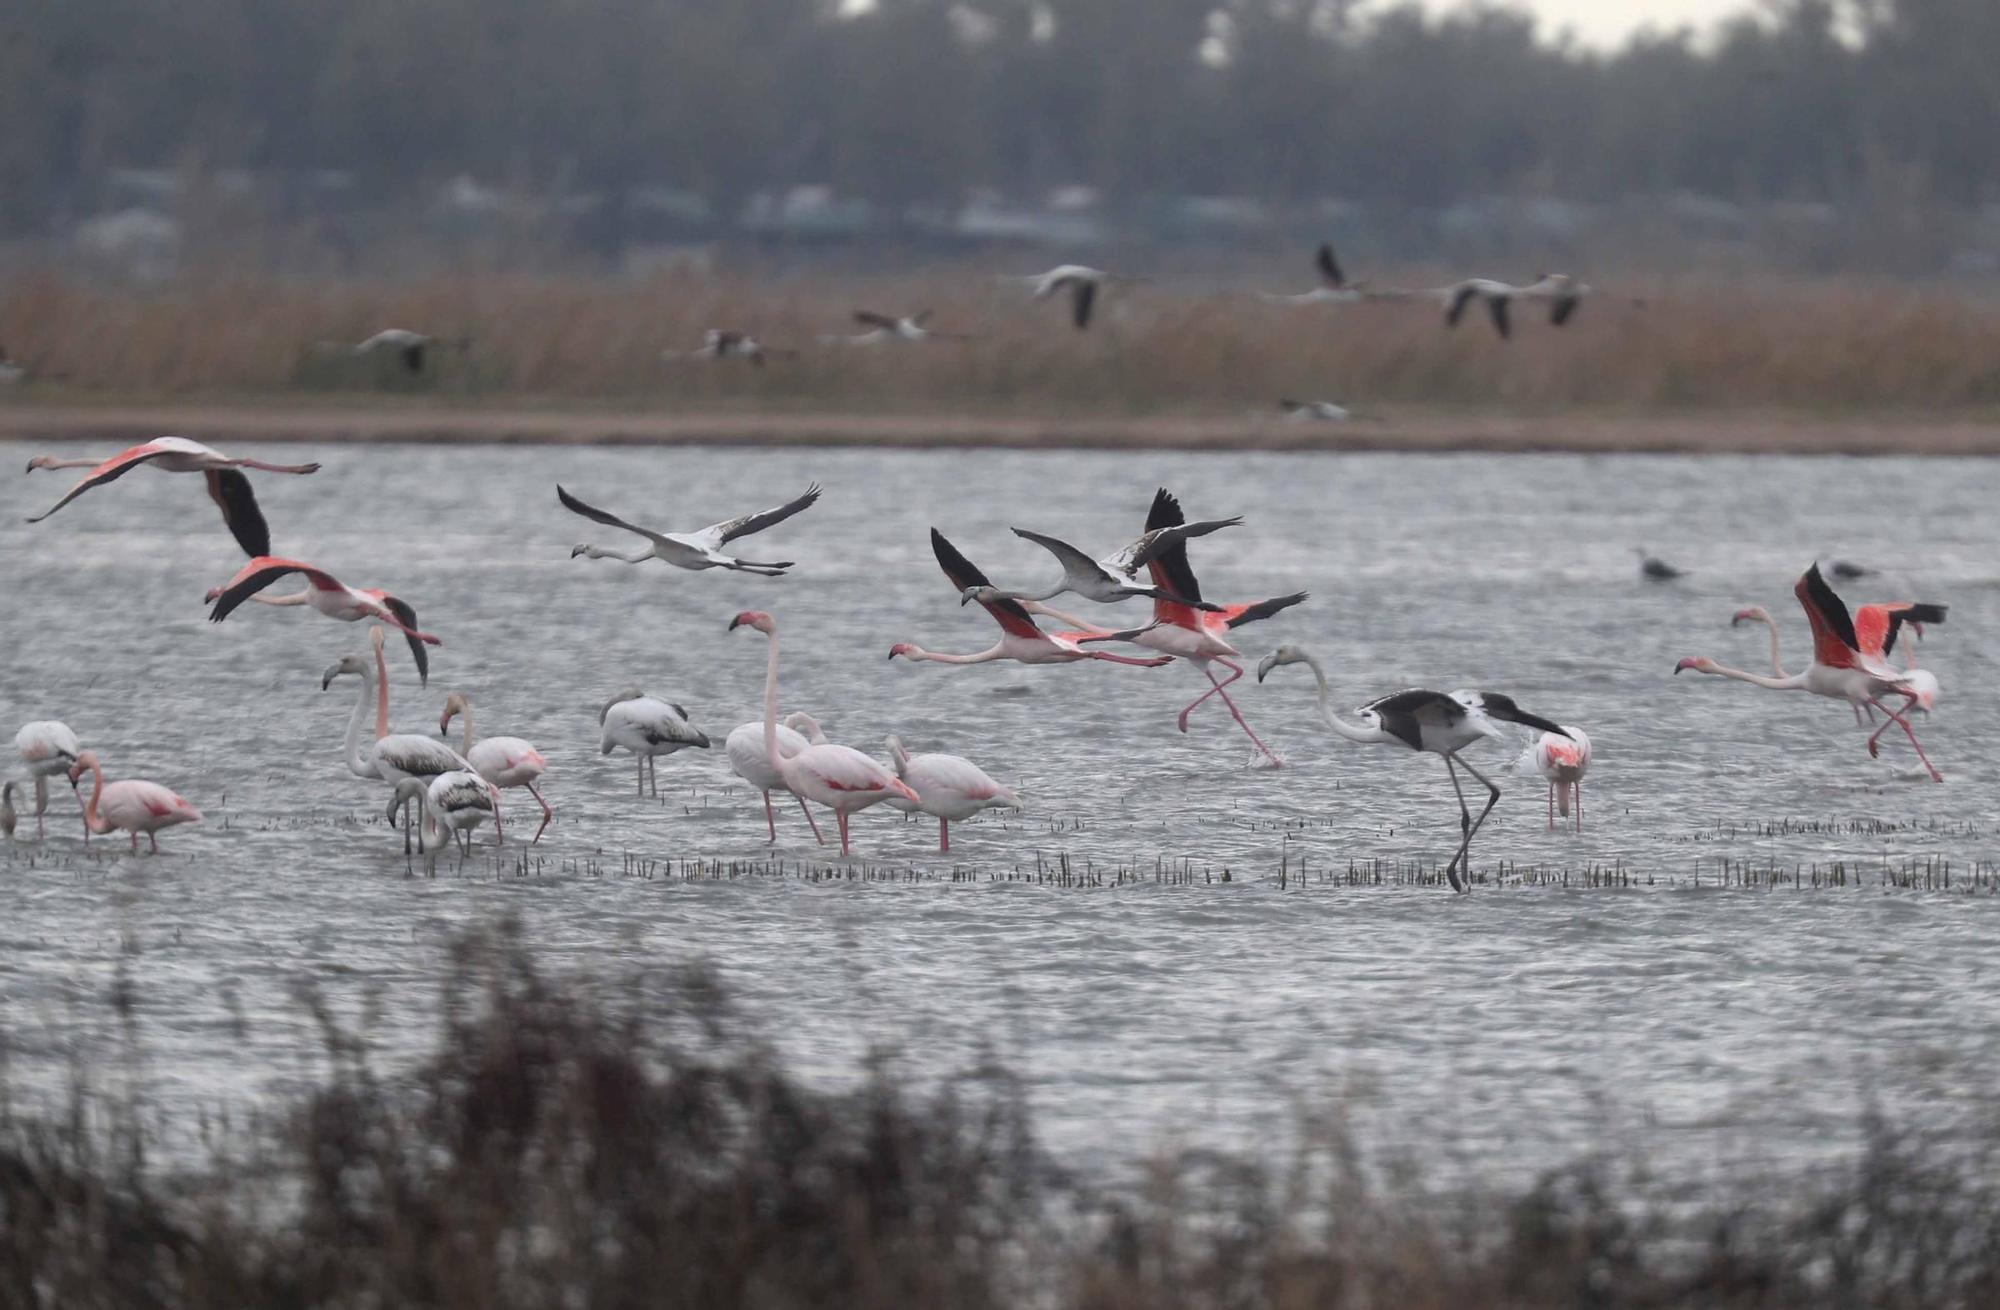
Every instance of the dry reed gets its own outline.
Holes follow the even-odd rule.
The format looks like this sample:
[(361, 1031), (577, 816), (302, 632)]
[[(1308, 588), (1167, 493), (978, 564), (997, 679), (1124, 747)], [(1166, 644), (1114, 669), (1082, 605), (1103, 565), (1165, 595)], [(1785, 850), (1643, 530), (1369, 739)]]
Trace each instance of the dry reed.
[[(1125, 415), (1270, 411), (1279, 397), (1335, 398), (1357, 406), (1502, 407), (1519, 412), (1774, 409), (1814, 412), (1979, 410), (2000, 404), (2000, 308), (1944, 287), (1859, 280), (1708, 282), (1692, 277), (1627, 286), (1587, 301), (1567, 329), (1551, 329), (1540, 305), (1516, 306), (1514, 340), (1502, 343), (1477, 310), (1453, 332), (1430, 301), (1299, 307), (1262, 302), (1245, 290), (1200, 289), (1167, 281), (1114, 291), (1089, 333), (1070, 330), (1062, 303), (1030, 304), (1021, 288), (976, 271), (944, 270), (897, 278), (802, 274), (761, 281), (689, 272), (638, 280), (462, 274), (390, 282), (207, 277), (152, 290), (115, 289), (46, 273), (16, 277), (0, 296), (0, 339), (43, 380), (25, 391), (40, 399), (392, 393), (640, 404), (690, 411)], [(859, 332), (849, 313), (860, 307), (898, 314), (931, 307), (936, 328), (976, 334), (972, 341), (865, 349), (821, 344), (820, 335)], [(408, 379), (388, 361), (357, 360), (337, 348), (389, 325), (470, 340), (463, 352), (447, 348), (430, 376)], [(661, 360), (662, 349), (691, 350), (709, 326), (747, 329), (792, 354), (765, 366)]]

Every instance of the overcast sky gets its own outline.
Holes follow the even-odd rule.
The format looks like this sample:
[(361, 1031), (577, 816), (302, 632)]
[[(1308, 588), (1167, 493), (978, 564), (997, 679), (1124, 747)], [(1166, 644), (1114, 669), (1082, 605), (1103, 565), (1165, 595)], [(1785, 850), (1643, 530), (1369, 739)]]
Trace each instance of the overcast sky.
[[(1718, 18), (1754, 9), (1756, 0), (1504, 0), (1506, 4), (1536, 13), (1544, 36), (1552, 36), (1565, 25), (1573, 29), (1581, 41), (1598, 46), (1619, 44), (1629, 33), (1648, 25), (1663, 29), (1690, 25), (1705, 31)], [(1442, 10), (1458, 7), (1464, 0), (1424, 0), (1432, 8)]]

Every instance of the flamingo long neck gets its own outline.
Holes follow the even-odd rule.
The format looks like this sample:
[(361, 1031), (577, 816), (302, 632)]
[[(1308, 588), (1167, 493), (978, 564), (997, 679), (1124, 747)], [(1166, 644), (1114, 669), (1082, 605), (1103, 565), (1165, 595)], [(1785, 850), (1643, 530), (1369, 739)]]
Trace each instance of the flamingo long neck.
[(1003, 645), (997, 645), (985, 651), (973, 654), (959, 655), (934, 652), (912, 645), (905, 653), (905, 657), (913, 661), (925, 661), (956, 665), (967, 665), (994, 661), (1003, 658)]
[(1782, 667), (1780, 652), (1780, 636), (1778, 626), (1768, 614), (1761, 615), (1761, 621), (1768, 627), (1770, 636), (1770, 654), (1773, 676), (1784, 679), (1789, 676)]
[(789, 777), (785, 769), (786, 762), (778, 749), (777, 728), (779, 641), (777, 633), (774, 626), (769, 633), (769, 646), (764, 704), (763, 735), (766, 756), (770, 767), (782, 777)]
[(388, 690), (388, 681), (382, 643), (376, 642), (374, 651), (376, 670), (377, 710), (375, 729), (375, 737), (378, 741), (389, 735)]
[(461, 705), (460, 712), (463, 719), (463, 729), (460, 755), (469, 755), (475, 743), (473, 716), (472, 707), (469, 702)]
[(101, 765), (93, 755), (91, 759), (92, 783), (92, 791), (85, 805), (83, 817), (87, 827), (91, 832), (102, 835), (112, 831), (110, 823), (100, 818), (99, 811), (99, 802), (104, 785)]
[(1787, 690), (1806, 689), (1806, 674), (1772, 677), (1717, 665), (1701, 671), (1749, 683), (1772, 690)]
[(1320, 715), (1331, 731), (1345, 739), (1359, 743), (1376, 743), (1382, 740), (1381, 731), (1347, 723), (1336, 715), (1331, 707), (1329, 685), (1317, 658), (1307, 654), (1303, 660), (1311, 670), (1317, 682), (1317, 705)]
[(101, 461), (85, 457), (56, 460), (52, 459), (39, 463), (34, 467), (41, 469), (83, 468), (94, 467)]
[(1040, 603), (1062, 594), (1069, 589), (1067, 578), (1057, 583), (1054, 588), (1043, 593), (1035, 594), (1022, 591), (995, 591), (993, 599), (1009, 599), (1025, 603)]
[(344, 750), (347, 765), (354, 774), (364, 777), (378, 777), (377, 773), (362, 751), (361, 742), (362, 726), (366, 718), (373, 688), (368, 677), (364, 673), (347, 729)]
[(1104, 633), (1112, 631), (1092, 621), (1077, 617), (1037, 602), (1034, 611), (1049, 616), (1060, 622), (1090, 633)]
[(886, 742), (892, 757), (896, 774), (900, 777), (906, 777), (909, 763), (909, 754), (897, 736), (891, 735)]

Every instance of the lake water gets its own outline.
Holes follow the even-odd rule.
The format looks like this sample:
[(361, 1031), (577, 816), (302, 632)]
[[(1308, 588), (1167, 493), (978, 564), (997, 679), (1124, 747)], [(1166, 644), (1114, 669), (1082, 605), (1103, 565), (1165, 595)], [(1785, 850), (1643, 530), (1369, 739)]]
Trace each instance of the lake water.
[[(432, 732), (448, 690), (470, 694), (481, 731), (527, 736), (546, 753), (557, 822), (521, 866), (533, 805), (517, 800), (506, 858), (442, 859), (436, 879), (409, 876), (381, 785), (351, 776), (339, 752), (356, 682), (319, 689), (325, 666), (366, 646), (365, 627), (253, 604), (212, 626), (200, 598), (242, 563), (197, 479), (138, 471), (31, 527), (69, 474), (10, 475), (0, 518), (0, 727), (57, 716), (103, 754), (111, 775), (165, 782), (209, 816), (135, 860), (116, 836), (84, 853), (67, 789), (55, 799), (50, 838), (0, 852), (0, 1012), (16, 1086), (57, 1088), (73, 1061), (120, 1051), (107, 995), (122, 969), (138, 1002), (142, 1079), (169, 1110), (238, 1105), (312, 1073), (319, 1045), (293, 989), (313, 980), (348, 1014), (379, 998), (375, 1038), (392, 1059), (428, 1043), (445, 943), (464, 925), (516, 914), (549, 965), (597, 970), (705, 958), (804, 1071), (842, 1079), (871, 1045), (899, 1047), (914, 1077), (961, 1068), (995, 1049), (1024, 1073), (1047, 1135), (1061, 1150), (1122, 1158), (1168, 1142), (1268, 1143), (1300, 1104), (1342, 1103), (1377, 1142), (1423, 1151), (1442, 1141), (1475, 1169), (1527, 1169), (1612, 1140), (1686, 1166), (1809, 1161), (1850, 1141), (1862, 1107), (1877, 1102), (1947, 1130), (1977, 1123), (2000, 1068), (2000, 899), (1989, 891), (2000, 769), (1993, 661), (2000, 552), (1996, 465), (1953, 461), (330, 447), (316, 477), (256, 476), (277, 549), (407, 597), (444, 643), (420, 692), (404, 650), (391, 646), (394, 725)], [(1456, 839), (1456, 803), (1437, 759), (1329, 739), (1301, 667), (1231, 689), (1286, 769), (1254, 768), (1246, 740), (1213, 700), (1179, 734), (1173, 715), (1207, 683), (1191, 668), (940, 666), (884, 659), (895, 641), (974, 651), (998, 631), (978, 607), (962, 607), (929, 555), (934, 523), (1003, 585), (1040, 585), (1053, 566), (1006, 527), (1027, 524), (1104, 552), (1133, 537), (1162, 482), (1198, 517), (1248, 517), (1192, 549), (1209, 597), (1236, 601), (1310, 588), (1309, 603), (1239, 634), (1252, 661), (1283, 640), (1317, 651), (1344, 706), (1407, 685), (1496, 689), (1593, 737), (1584, 833), (1546, 832), (1540, 779), (1505, 768), (1520, 744), (1474, 752), (1507, 790), (1474, 851), (1482, 887), (1461, 897), (1403, 875), (1436, 869)], [(934, 855), (935, 825), (875, 809), (855, 819), (856, 869), (931, 875), (919, 881), (644, 878), (696, 858), (836, 866), (784, 809), (773, 853), (758, 800), (728, 775), (721, 737), (759, 712), (766, 642), (726, 624), (743, 607), (773, 611), (784, 636), (783, 707), (815, 711), (834, 738), (880, 754), (883, 735), (968, 755), (1025, 795), (1027, 812), (961, 826), (949, 861)], [(1790, 583), (1815, 554), (1880, 566), (1849, 598), (1941, 600), (1953, 613), (1921, 646), (1946, 695), (1921, 735), (1948, 783), (1923, 782), (1898, 736), (1872, 761), (1845, 706), (1670, 670), (1687, 653), (1760, 668), (1763, 631), (1729, 629), (1737, 606), (1763, 602), (1780, 620), (1794, 667), (1809, 649)], [(553, 484), (646, 523), (682, 529), (788, 498), (816, 478), (825, 499), (745, 552), (800, 561), (785, 580), (569, 559), (578, 541), (631, 550), (636, 540), (563, 512)], [(628, 683), (684, 703), (718, 746), (661, 760), (662, 800), (636, 799), (629, 758), (597, 754), (597, 706)], [(1788, 874), (1783, 889), (1717, 888), (1723, 859)], [(1692, 570), (1679, 584), (1641, 583), (1634, 544)], [(1920, 860), (1952, 890), (1884, 886)], [(1022, 882), (1065, 865), (1104, 886)], [(1839, 863), (1845, 886), (1811, 887)]]

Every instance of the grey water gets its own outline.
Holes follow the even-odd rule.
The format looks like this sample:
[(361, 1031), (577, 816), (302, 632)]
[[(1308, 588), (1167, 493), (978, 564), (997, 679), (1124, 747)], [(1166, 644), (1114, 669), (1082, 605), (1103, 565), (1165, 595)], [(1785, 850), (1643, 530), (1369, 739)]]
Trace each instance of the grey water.
[[(208, 816), (135, 859), (115, 834), (83, 849), (74, 801), (59, 786), (43, 842), (29, 822), (0, 856), (0, 1023), (11, 1085), (54, 1096), (74, 1069), (112, 1063), (174, 1113), (238, 1108), (311, 1077), (322, 1057), (295, 990), (311, 982), (394, 1063), (427, 1049), (448, 942), (466, 926), (515, 915), (547, 965), (600, 972), (705, 959), (802, 1072), (839, 1081), (878, 1046), (927, 1079), (1000, 1055), (1024, 1076), (1044, 1134), (1063, 1152), (1125, 1161), (1170, 1142), (1264, 1148), (1307, 1106), (1336, 1106), (1382, 1144), (1508, 1172), (1616, 1142), (1689, 1168), (1808, 1164), (1852, 1142), (1862, 1108), (1887, 1104), (1947, 1131), (1978, 1128), (2000, 1067), (2000, 899), (1967, 880), (1996, 856), (1996, 466), (1954, 460), (350, 447), (271, 454), (324, 462), (315, 477), (254, 476), (277, 550), (406, 597), (442, 642), (423, 690), (400, 643), (390, 645), (394, 727), (432, 733), (446, 692), (469, 693), (480, 732), (526, 736), (545, 752), (556, 822), (531, 852), (532, 802), (510, 798), (506, 853), (410, 867), (382, 814), (387, 792), (341, 762), (355, 679), (320, 688), (326, 666), (366, 647), (366, 626), (252, 604), (211, 625), (201, 598), (242, 563), (198, 479), (139, 470), (31, 526), (70, 474), (9, 475), (0, 498), (0, 730), (43, 716), (66, 720), (117, 776), (166, 783)], [(1287, 767), (1266, 769), (1214, 699), (1179, 733), (1173, 716), (1208, 684), (1194, 668), (942, 666), (886, 659), (893, 642), (971, 652), (998, 635), (978, 606), (961, 607), (926, 542), (935, 524), (1002, 585), (1042, 585), (1054, 566), (1007, 527), (1029, 525), (1105, 552), (1133, 537), (1161, 483), (1197, 517), (1247, 517), (1191, 549), (1207, 595), (1229, 602), (1309, 589), (1308, 603), (1238, 634), (1249, 662), (1287, 641), (1321, 656), (1341, 707), (1407, 685), (1496, 689), (1594, 739), (1583, 832), (1548, 831), (1541, 780), (1509, 767), (1526, 737), (1472, 753), (1506, 793), (1473, 851), (1482, 886), (1466, 897), (1408, 878), (1354, 886), (1348, 868), (1436, 871), (1457, 838), (1457, 804), (1436, 758), (1333, 740), (1315, 718), (1310, 673), (1292, 666), (1230, 692)], [(727, 623), (742, 608), (772, 611), (782, 636), (782, 708), (813, 711), (835, 739), (881, 754), (883, 736), (966, 755), (1023, 793), (1026, 811), (961, 825), (941, 858), (934, 825), (874, 809), (855, 818), (856, 861), (845, 867), (781, 805), (772, 848), (759, 801), (728, 774), (721, 737), (759, 714), (767, 643)], [(1764, 630), (1729, 628), (1736, 607), (1761, 602), (1781, 621), (1791, 668), (1809, 653), (1790, 583), (1813, 557), (1858, 559), (1883, 573), (1841, 589), (1854, 601), (1918, 598), (1953, 607), (1920, 648), (1946, 691), (1920, 734), (1947, 783), (1925, 781), (1898, 733), (1874, 761), (1845, 706), (1671, 670), (1687, 654), (1766, 668)], [(563, 512), (554, 484), (645, 524), (682, 530), (787, 499), (816, 478), (823, 502), (745, 547), (799, 565), (783, 580), (569, 558), (585, 540), (629, 552), (639, 541)], [(683, 703), (718, 745), (660, 760), (661, 800), (636, 797), (630, 758), (597, 751), (599, 703), (628, 684)], [(912, 871), (918, 881), (634, 877), (694, 858)], [(1805, 886), (1718, 888), (1721, 860), (1800, 872)], [(1951, 891), (1884, 886), (1882, 869), (1951, 862)], [(1691, 571), (1673, 585), (1639, 580), (1638, 544)], [(1064, 861), (1105, 886), (1006, 881)], [(137, 1057), (106, 999), (116, 986), (136, 1004)], [(1139, 622), (1136, 603), (1093, 616)], [(1838, 862), (1845, 886), (1810, 886)]]

